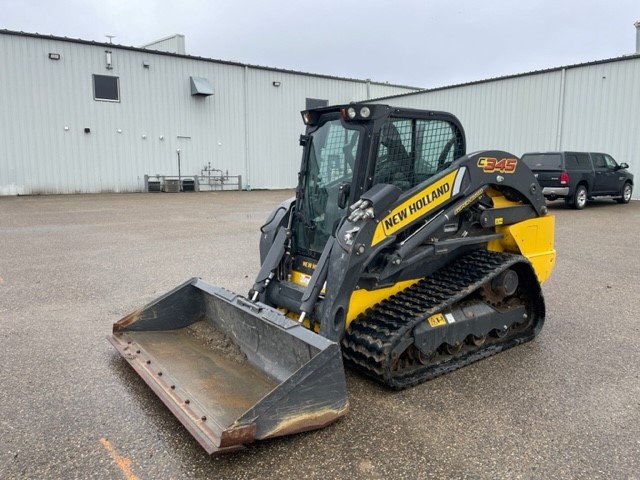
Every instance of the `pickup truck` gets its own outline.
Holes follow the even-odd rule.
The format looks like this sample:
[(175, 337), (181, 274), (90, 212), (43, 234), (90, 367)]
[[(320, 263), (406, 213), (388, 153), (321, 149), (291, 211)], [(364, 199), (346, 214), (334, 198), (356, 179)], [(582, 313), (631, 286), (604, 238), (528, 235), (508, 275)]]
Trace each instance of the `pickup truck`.
[(624, 163), (618, 164), (610, 155), (602, 153), (558, 151), (556, 152), (534, 152), (522, 154), (521, 159), (533, 172), (543, 190), (543, 195), (549, 200), (564, 199), (566, 204), (578, 209), (584, 208), (588, 199), (604, 196), (615, 198), (619, 203), (628, 203), (631, 199), (633, 187), (633, 175), (627, 171), (628, 164)]

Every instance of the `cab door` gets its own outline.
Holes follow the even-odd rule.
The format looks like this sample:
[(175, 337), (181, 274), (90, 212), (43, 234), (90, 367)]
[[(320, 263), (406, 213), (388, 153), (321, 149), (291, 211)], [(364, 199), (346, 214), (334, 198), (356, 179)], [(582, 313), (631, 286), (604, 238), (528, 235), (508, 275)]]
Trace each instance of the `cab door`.
[(596, 194), (605, 194), (611, 190), (611, 185), (613, 180), (612, 175), (613, 172), (608, 168), (604, 155), (599, 153), (592, 153), (591, 155), (593, 162), (595, 172), (594, 187), (591, 193)]
[(607, 169), (607, 189), (609, 193), (613, 194), (617, 194), (622, 191), (623, 184), (625, 180), (625, 176), (619, 173), (620, 167), (618, 164), (610, 155), (604, 154), (604, 157)]

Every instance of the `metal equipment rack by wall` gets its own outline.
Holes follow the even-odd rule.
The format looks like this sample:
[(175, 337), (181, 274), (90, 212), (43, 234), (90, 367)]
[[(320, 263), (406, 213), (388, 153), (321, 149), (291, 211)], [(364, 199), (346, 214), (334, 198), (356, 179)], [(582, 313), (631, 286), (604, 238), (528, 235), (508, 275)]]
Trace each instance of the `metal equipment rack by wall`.
[(179, 176), (161, 175), (158, 174), (154, 175), (144, 175), (144, 191), (149, 192), (166, 192), (171, 193), (197, 191), (242, 190), (242, 176), (216, 175), (183, 175)]

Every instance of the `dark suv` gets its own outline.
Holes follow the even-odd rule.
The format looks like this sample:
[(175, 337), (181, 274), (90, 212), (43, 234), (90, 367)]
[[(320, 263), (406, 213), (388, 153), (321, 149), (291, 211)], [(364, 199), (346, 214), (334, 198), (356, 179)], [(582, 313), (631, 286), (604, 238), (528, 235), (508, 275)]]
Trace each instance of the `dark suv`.
[(633, 175), (627, 171), (628, 164), (624, 163), (618, 164), (610, 155), (601, 153), (575, 152), (560, 152), (526, 153), (520, 158), (534, 173), (547, 199), (552, 200), (563, 198), (567, 204), (577, 209), (583, 209), (588, 199), (600, 196), (614, 197), (619, 203), (628, 203), (631, 198), (633, 186)]

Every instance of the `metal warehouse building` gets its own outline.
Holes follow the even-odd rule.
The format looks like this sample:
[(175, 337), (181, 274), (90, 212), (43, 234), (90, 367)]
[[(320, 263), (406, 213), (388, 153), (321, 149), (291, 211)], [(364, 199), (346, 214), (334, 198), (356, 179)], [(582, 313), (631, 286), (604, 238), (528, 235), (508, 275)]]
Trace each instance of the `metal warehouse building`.
[[(605, 152), (610, 154), (620, 163), (627, 162), (637, 181), (640, 177), (640, 74), (640, 54), (624, 57), (471, 83), (381, 99), (377, 102), (403, 107), (451, 111), (461, 120), (467, 135), (467, 152), (496, 148), (521, 156), (524, 152), (562, 150)], [(632, 198), (640, 198), (640, 191), (636, 188)]]
[(241, 176), (246, 188), (290, 188), (296, 183), (301, 153), (297, 140), (304, 127), (300, 114), (307, 104), (341, 103), (414, 91), (418, 89), (373, 82), (302, 73), (188, 56), (184, 51), (184, 37), (179, 35), (139, 48), (0, 30), (0, 58), (4, 59), (0, 73), (0, 130), (4, 139), (0, 158), (0, 195), (101, 192), (131, 192), (145, 190), (145, 175), (178, 175), (178, 165), (182, 175), (218, 175)]
[[(449, 111), (458, 116), (465, 127), (469, 151), (496, 148), (520, 155), (528, 151), (565, 150), (603, 151), (630, 165), (630, 170), (640, 179), (640, 135), (640, 54), (430, 90), (282, 70), (188, 56), (184, 50), (184, 37), (177, 35), (140, 48), (0, 30), (0, 57), (5, 61), (0, 73), (0, 127), (4, 139), (0, 162), (0, 195), (53, 193), (145, 191), (145, 176), (187, 176), (242, 177), (243, 188), (285, 188), (294, 187), (301, 153), (296, 139), (304, 129), (298, 112), (310, 105), (344, 103), (369, 100), (398, 106)], [(640, 198), (637, 188), (633, 197)]]

